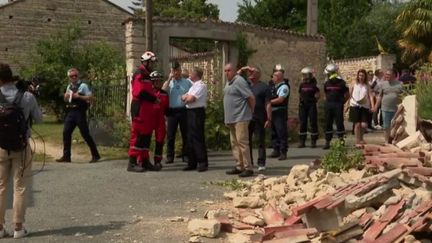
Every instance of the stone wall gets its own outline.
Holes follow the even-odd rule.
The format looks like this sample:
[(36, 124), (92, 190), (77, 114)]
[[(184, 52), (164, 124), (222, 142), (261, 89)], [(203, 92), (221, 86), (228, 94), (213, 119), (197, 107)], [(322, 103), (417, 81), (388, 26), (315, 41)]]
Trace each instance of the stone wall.
[(358, 69), (364, 69), (367, 71), (371, 70), (374, 71), (378, 69), (382, 69), (383, 70), (388, 69), (393, 67), (393, 65), (396, 61), (395, 55), (385, 54), (381, 54), (377, 56), (364, 57), (347, 59), (343, 59), (335, 60), (335, 64), (339, 65), (339, 72), (342, 77), (349, 83), (355, 81)]
[(291, 92), (289, 103), (289, 112), (290, 116), (296, 116), (298, 111), (298, 102), (299, 104), (298, 89), (301, 78), (301, 69), (306, 66), (310, 66), (315, 70), (315, 74), (320, 85), (322, 85), (324, 79), (323, 74), (323, 70), (325, 63), (326, 50), (324, 41), (319, 41), (314, 39), (302, 38), (288, 35), (282, 38), (270, 34), (260, 33), (246, 32), (248, 45), (256, 51), (249, 59), (249, 64), (259, 67), (262, 71), (262, 80), (269, 81), (275, 64), (281, 64), (285, 70), (285, 76), (290, 80)]
[(48, 37), (53, 34), (65, 29), (68, 24), (75, 23), (82, 27), (84, 37), (83, 42), (105, 41), (124, 53), (124, 41), (125, 39), (123, 21), (131, 16), (128, 12), (113, 4), (107, 0), (48, 0), (19, 0), (0, 6), (0, 62), (10, 63), (13, 69), (16, 70), (30, 62), (30, 55), (33, 51), (37, 41)]
[[(197, 38), (202, 38), (211, 39), (219, 41), (221, 60), (222, 58), (222, 65), (228, 62), (237, 63), (238, 53), (235, 44), (238, 33), (243, 32), (247, 38), (248, 46), (256, 51), (252, 55), (249, 60), (249, 64), (256, 66), (261, 68), (263, 73), (262, 79), (266, 81), (270, 79), (273, 68), (275, 64), (282, 64), (286, 70), (286, 75), (291, 81), (292, 91), (290, 100), (289, 111), (291, 116), (297, 116), (298, 106), (298, 87), (300, 76), (300, 70), (306, 66), (310, 66), (314, 68), (320, 84), (323, 80), (323, 70), (326, 60), (326, 48), (325, 39), (320, 35), (312, 36), (300, 33), (283, 30), (267, 28), (245, 24), (227, 23), (221, 21), (205, 20), (194, 20), (176, 19), (154, 18), (154, 50), (159, 56), (159, 67), (166, 73), (169, 67), (169, 37)], [(140, 53), (145, 52), (144, 23), (143, 19), (130, 19), (125, 22), (126, 28), (127, 72), (132, 75), (133, 70), (138, 63)], [(222, 75), (221, 80), (225, 81)], [(224, 83), (222, 81), (221, 90)], [(222, 69), (220, 74), (223, 75)]]

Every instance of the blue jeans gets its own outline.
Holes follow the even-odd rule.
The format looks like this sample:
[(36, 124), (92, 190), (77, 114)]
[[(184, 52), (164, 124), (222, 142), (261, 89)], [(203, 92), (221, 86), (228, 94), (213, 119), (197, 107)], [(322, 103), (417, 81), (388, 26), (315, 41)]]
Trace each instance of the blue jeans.
[(396, 112), (388, 111), (382, 111), (383, 121), (383, 128), (385, 129), (389, 129), (391, 126), (391, 122), (394, 117)]

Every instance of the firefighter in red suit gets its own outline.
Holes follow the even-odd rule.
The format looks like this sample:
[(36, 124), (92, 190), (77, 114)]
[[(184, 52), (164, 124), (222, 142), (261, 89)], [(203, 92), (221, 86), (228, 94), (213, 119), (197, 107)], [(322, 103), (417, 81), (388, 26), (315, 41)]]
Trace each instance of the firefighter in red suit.
[(155, 128), (155, 140), (154, 163), (154, 167), (159, 170), (162, 168), (161, 162), (162, 158), (163, 149), (166, 133), (166, 123), (165, 116), (168, 110), (169, 106), (169, 98), (168, 94), (165, 90), (161, 89), (162, 85), (162, 76), (159, 72), (155, 71), (150, 74), (150, 77), (153, 83), (156, 95), (160, 102), (153, 105), (156, 111), (156, 115), (155, 117), (156, 121)]
[(149, 160), (149, 151), (152, 133), (155, 126), (155, 120), (156, 112), (154, 107), (159, 101), (155, 93), (152, 82), (150, 78), (153, 63), (157, 61), (155, 54), (147, 50), (141, 57), (141, 64), (138, 69), (134, 74), (131, 83), (132, 94), (131, 113), (132, 122), (130, 144), (128, 155), (129, 155), (129, 162), (127, 170), (133, 172), (143, 172), (146, 170), (156, 170)]

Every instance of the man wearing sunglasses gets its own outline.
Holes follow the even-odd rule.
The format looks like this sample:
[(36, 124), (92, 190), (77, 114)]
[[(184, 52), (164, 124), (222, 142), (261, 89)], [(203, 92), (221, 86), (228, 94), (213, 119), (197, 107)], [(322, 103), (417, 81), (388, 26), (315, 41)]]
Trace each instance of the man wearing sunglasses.
[(62, 157), (56, 160), (58, 162), (71, 162), (71, 145), (72, 133), (78, 125), (80, 132), (90, 149), (92, 156), (90, 163), (94, 163), (101, 159), (95, 143), (89, 132), (86, 113), (89, 105), (93, 98), (92, 93), (87, 84), (82, 82), (79, 78), (79, 71), (75, 68), (70, 68), (67, 72), (70, 82), (64, 94), (64, 99), (67, 104), (66, 106), (67, 110), (64, 124), (63, 137), (63, 142), (64, 148)]

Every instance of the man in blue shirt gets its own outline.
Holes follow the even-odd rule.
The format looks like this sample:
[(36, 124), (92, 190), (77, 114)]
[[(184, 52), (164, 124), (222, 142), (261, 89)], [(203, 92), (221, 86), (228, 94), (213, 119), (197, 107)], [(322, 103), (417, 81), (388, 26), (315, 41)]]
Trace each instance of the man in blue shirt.
[(288, 112), (287, 113), (289, 95), (290, 91), (288, 85), (284, 81), (283, 72), (280, 70), (276, 70), (273, 74), (272, 79), (275, 85), (272, 91), (272, 97), (270, 101), (272, 108), (272, 121), (271, 125), (272, 131), (272, 143), (273, 151), (270, 157), (279, 157), (278, 160), (286, 160), (286, 155), (288, 147), (287, 140), (288, 134), (287, 130), (287, 126)]
[(182, 72), (180, 64), (177, 62), (173, 62), (170, 75), (168, 79), (164, 84), (162, 88), (164, 90), (168, 93), (169, 97), (169, 109), (167, 117), (167, 159), (166, 163), (169, 164), (174, 162), (175, 152), (175, 141), (178, 125), (180, 128), (182, 139), (182, 153), (183, 161), (187, 160), (185, 157), (187, 149), (187, 115), (186, 104), (182, 100), (182, 96), (187, 93), (192, 86), (192, 83), (188, 80), (181, 77)]
[(90, 134), (86, 114), (89, 104), (93, 98), (92, 94), (87, 84), (83, 83), (78, 77), (79, 73), (77, 69), (73, 68), (68, 70), (67, 74), (71, 82), (68, 86), (64, 95), (64, 99), (67, 104), (66, 106), (67, 110), (64, 124), (63, 139), (64, 148), (62, 157), (56, 160), (58, 162), (71, 162), (71, 144), (72, 134), (77, 125), (80, 131), (80, 132), (90, 149), (92, 156), (90, 163), (97, 162), (100, 158), (100, 156), (95, 143)]

